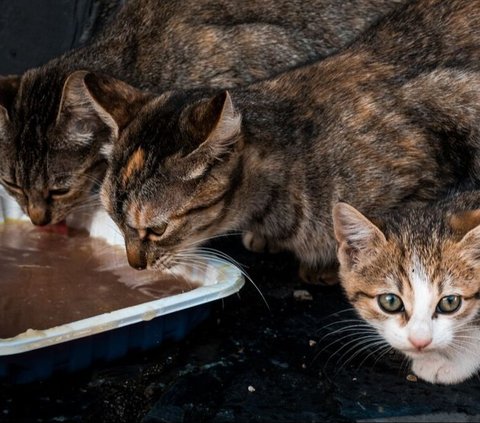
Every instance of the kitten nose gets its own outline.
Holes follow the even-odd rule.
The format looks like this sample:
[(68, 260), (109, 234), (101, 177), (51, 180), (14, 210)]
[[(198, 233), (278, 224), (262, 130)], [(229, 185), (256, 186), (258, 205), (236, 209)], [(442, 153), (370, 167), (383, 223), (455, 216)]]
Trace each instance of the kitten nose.
[(41, 226), (47, 225), (47, 224), (51, 222), (46, 209), (47, 208), (36, 205), (29, 205), (28, 208), (28, 213), (31, 220), (34, 225)]
[(419, 350), (426, 348), (427, 346), (431, 344), (432, 340), (432, 338), (417, 338), (410, 336), (408, 338), (410, 342), (413, 346)]

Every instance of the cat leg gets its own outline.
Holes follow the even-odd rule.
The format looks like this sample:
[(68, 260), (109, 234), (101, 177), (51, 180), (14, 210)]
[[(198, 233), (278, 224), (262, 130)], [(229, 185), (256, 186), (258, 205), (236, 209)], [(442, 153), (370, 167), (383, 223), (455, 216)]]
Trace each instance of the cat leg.
[(428, 357), (420, 359), (414, 359), (412, 365), (412, 371), (419, 377), (427, 382), (439, 384), (454, 384), (459, 383), (469, 378), (479, 370), (480, 366), (480, 361), (479, 350), (474, 347), (473, 351), (467, 351), (460, 353), (456, 353), (450, 357), (446, 357), (438, 355)]
[(299, 270), (299, 277), (305, 282), (309, 284), (320, 285), (324, 285), (328, 286), (335, 285), (339, 283), (338, 272), (338, 265), (333, 265), (329, 267), (323, 267), (321, 268), (303, 263), (301, 263)]
[(259, 253), (263, 253), (267, 252), (272, 254), (280, 252), (281, 248), (277, 245), (270, 239), (268, 239), (262, 236), (250, 231), (245, 231), (242, 236), (242, 242), (245, 248), (250, 251)]

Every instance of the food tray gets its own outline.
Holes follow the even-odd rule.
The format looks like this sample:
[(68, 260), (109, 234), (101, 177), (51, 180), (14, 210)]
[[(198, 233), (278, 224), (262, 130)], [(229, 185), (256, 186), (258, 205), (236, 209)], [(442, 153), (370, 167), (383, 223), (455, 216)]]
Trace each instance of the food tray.
[[(122, 357), (132, 351), (144, 351), (159, 345), (165, 340), (179, 340), (208, 316), (211, 303), (239, 291), (245, 282), (239, 269), (232, 265), (206, 261), (208, 265), (201, 275), (198, 270), (186, 269), (192, 280), (201, 282), (201, 286), (185, 293), (171, 296), (73, 322), (41, 331), (29, 330), (13, 338), (0, 339), (0, 379), (16, 383), (24, 383), (47, 378), (59, 372), (72, 372), (87, 368), (94, 363), (105, 362)], [(123, 245), (123, 240), (114, 224), (103, 210), (92, 210), (81, 215), (72, 215), (67, 222), (68, 226), (87, 229), (91, 235), (102, 238), (112, 245)], [(26, 219), (16, 204), (4, 191), (0, 189), (0, 225), (7, 219)]]

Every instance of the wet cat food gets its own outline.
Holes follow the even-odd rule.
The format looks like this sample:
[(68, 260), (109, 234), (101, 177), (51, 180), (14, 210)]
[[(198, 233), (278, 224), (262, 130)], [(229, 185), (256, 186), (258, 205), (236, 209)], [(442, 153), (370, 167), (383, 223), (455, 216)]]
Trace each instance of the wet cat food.
[(13, 337), (29, 329), (43, 330), (67, 323), (188, 291), (197, 287), (197, 283), (151, 271), (139, 272), (129, 267), (122, 249), (108, 244), (102, 240), (89, 237), (84, 233), (70, 231), (68, 235), (62, 233), (39, 231), (28, 222), (0, 224), (0, 338)]

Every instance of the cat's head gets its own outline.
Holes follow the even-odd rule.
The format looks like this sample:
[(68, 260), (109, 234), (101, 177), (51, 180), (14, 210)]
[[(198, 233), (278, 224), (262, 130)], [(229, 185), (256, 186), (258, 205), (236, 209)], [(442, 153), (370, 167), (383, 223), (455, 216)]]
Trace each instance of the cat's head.
[(27, 71), (23, 76), (0, 77), (0, 182), (17, 201), (34, 224), (41, 225), (62, 221), (75, 208), (93, 201), (94, 192), (103, 178), (106, 168), (106, 150), (125, 124), (122, 119), (125, 107), (130, 111), (145, 97), (132, 87), (108, 76), (79, 71), (68, 74), (52, 68)]
[(104, 206), (124, 234), (129, 263), (136, 269), (152, 268), (166, 271), (181, 261), (193, 259), (194, 246), (230, 228), (231, 220), (228, 216), (232, 213), (230, 205), (233, 193), (241, 178), (242, 169), (241, 154), (242, 143), (240, 115), (235, 109), (228, 91), (212, 96), (201, 93), (167, 93), (147, 103), (114, 145), (107, 174), (102, 189), (101, 195)]
[(480, 310), (480, 225), (480, 210), (468, 211), (450, 215), (436, 213), (433, 208), (416, 208), (408, 211), (403, 218), (399, 214), (377, 226), (348, 204), (340, 203), (334, 207), (333, 214), (335, 233), (339, 246), (340, 277), (348, 298), (359, 314), (377, 330), (391, 346), (414, 359), (437, 354), (448, 356), (468, 344), (468, 334)]

